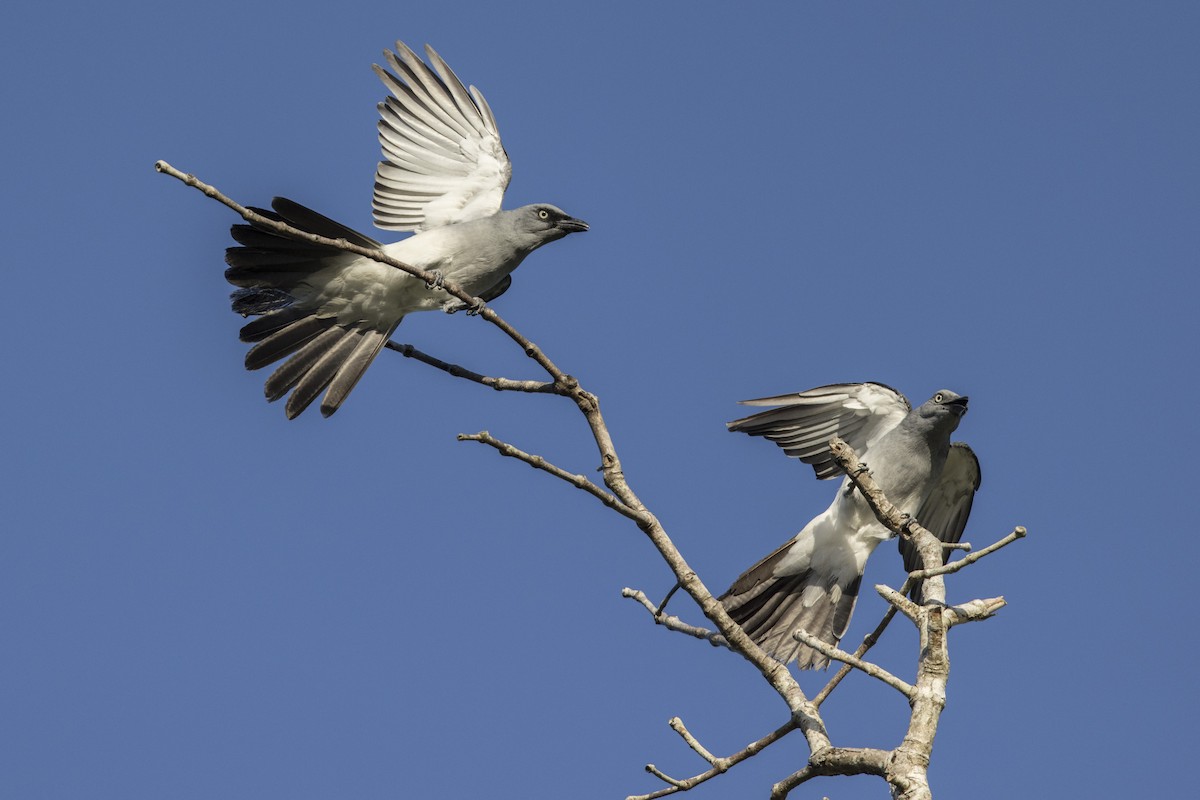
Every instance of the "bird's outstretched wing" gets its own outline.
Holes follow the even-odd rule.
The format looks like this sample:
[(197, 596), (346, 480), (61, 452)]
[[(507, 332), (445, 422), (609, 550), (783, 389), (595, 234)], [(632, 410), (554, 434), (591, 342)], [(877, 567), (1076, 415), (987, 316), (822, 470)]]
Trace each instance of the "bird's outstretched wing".
[(419, 231), (496, 214), (511, 176), (511, 165), (502, 144), (494, 116), (483, 96), (473, 85), (468, 90), (435, 51), (427, 45), (425, 50), (433, 70), (402, 42), (396, 42), (396, 53), (384, 51), (389, 70), (376, 64), (373, 68), (393, 95), (378, 105), (381, 117), (378, 127), (383, 157), (377, 168), (373, 205), (375, 225), (386, 230)]
[(766, 438), (780, 446), (787, 455), (812, 465), (818, 479), (836, 477), (840, 472), (829, 451), (829, 441), (835, 435), (847, 441), (863, 459), (873, 443), (902, 420), (912, 407), (901, 393), (885, 385), (876, 383), (828, 385), (793, 394), (742, 401), (746, 405), (778, 407), (727, 423), (728, 429)]
[[(981, 484), (981, 473), (978, 460), (971, 448), (963, 442), (954, 442), (951, 446), (939, 480), (916, 513), (916, 520), (944, 543), (956, 543), (960, 541), (970, 514), (975, 494)], [(923, 568), (918, 552), (903, 536), (899, 541), (899, 548), (904, 560), (905, 570), (909, 572)], [(912, 589), (911, 596), (920, 603), (920, 582)], [(949, 559), (950, 551), (946, 550), (943, 556), (943, 564)]]

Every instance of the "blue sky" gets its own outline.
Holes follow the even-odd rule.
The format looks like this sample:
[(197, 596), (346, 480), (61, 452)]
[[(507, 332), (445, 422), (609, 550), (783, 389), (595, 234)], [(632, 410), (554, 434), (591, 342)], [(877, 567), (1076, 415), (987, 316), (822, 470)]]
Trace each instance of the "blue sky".
[[(369, 67), (394, 40), (431, 44), (493, 105), (515, 170), (506, 205), (552, 201), (593, 228), (531, 256), (495, 307), (600, 397), (630, 480), (710, 587), (719, 590), (828, 504), (833, 488), (766, 443), (724, 432), (738, 400), (842, 381), (881, 380), (921, 401), (943, 386), (972, 397), (958, 435), (979, 453), (985, 478), (966, 537), (978, 547), (1024, 524), (1030, 537), (948, 581), (951, 600), (1004, 594), (1010, 605), (991, 621), (954, 630), (950, 695), (930, 772), (937, 797), (1177, 795), (1195, 739), (1193, 584), (1196, 399), (1199, 13), (1193, 3), (801, 3), (775, 6), (657, 3), (263, 5), (217, 1), (186, 5), (27, 5), (7, 11), (2, 67), (7, 291), (4, 517), (0, 588), (0, 794), (28, 798), (616, 797), (657, 789), (645, 762), (682, 777), (705, 767), (665, 724), (678, 714), (712, 751), (726, 755), (784, 722), (786, 708), (743, 660), (653, 626), (620, 588), (665, 592), (671, 578), (638, 530), (578, 491), (454, 435), (483, 429), (578, 472), (599, 463), (577, 411), (559, 398), (494, 393), (385, 352), (336, 418), (291, 421), (261, 398), (262, 374), (246, 373), (221, 270), (232, 213), (152, 169), (160, 157), (252, 205), (282, 193), (369, 234), (378, 84)], [(479, 319), (425, 313), (406, 321), (395, 338), (484, 373), (539, 378), (531, 363)], [(896, 693), (855, 675), (824, 707), (836, 745), (892, 747), (907, 711)], [(698, 798), (760, 797), (805, 760), (798, 735), (690, 794)], [(897, 623), (876, 651), (882, 664), (911, 678), (916, 636)], [(812, 783), (794, 797), (884, 798), (877, 779)], [(901, 582), (899, 557), (885, 544), (870, 564), (865, 584)], [(850, 630), (859, 637), (877, 622), (884, 604), (867, 591)], [(701, 621), (686, 600), (673, 610)]]

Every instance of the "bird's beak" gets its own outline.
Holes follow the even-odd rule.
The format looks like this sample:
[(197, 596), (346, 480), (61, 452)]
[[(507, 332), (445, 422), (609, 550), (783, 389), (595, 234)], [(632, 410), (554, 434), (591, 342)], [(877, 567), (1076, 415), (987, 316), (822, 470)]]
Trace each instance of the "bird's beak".
[(965, 396), (962, 396), (949, 402), (948, 405), (953, 406), (960, 417), (966, 413), (968, 405), (969, 397)]
[(558, 227), (568, 232), (584, 232), (589, 230), (588, 224), (583, 220), (571, 217), (566, 217), (558, 222)]

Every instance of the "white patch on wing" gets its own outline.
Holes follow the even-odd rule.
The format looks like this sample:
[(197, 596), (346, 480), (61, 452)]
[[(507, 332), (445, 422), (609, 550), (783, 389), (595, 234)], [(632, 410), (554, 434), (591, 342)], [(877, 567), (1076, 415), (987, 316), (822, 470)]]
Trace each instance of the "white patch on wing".
[(804, 607), (810, 608), (821, 602), (826, 601), (829, 595), (825, 587), (814, 584), (808, 584), (803, 589), (801, 595), (801, 602)]

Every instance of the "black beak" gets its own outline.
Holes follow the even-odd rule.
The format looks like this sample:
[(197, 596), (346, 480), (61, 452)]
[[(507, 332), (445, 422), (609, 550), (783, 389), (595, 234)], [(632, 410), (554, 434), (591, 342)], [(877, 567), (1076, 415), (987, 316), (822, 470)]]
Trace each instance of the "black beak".
[(968, 396), (961, 396), (949, 402), (947, 405), (953, 406), (957, 412), (960, 417), (965, 414), (967, 410), (969, 398)]
[(569, 233), (576, 232), (584, 232), (589, 230), (588, 224), (583, 220), (571, 217), (566, 217), (558, 221), (557, 226)]

